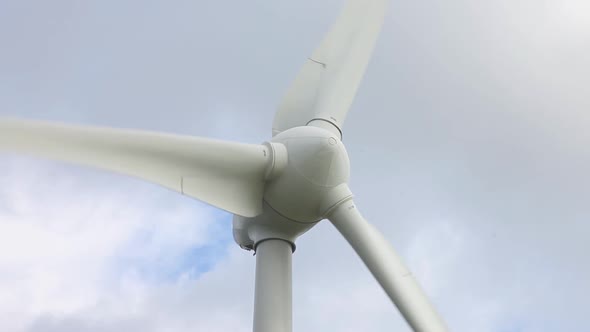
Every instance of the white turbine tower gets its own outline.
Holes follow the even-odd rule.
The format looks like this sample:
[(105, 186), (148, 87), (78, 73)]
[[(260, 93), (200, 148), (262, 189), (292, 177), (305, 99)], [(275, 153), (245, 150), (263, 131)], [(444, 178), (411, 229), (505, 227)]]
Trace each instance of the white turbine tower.
[(0, 149), (76, 163), (129, 175), (161, 185), (234, 214), (233, 228), (234, 238), (242, 248), (256, 251), (256, 273), (254, 319), (254, 332), (290, 332), (292, 328), (292, 304), (291, 261), (296, 239), (323, 219), (329, 219), (351, 245), (400, 311), (414, 331), (446, 331), (445, 325), (411, 274), (385, 238), (363, 218), (354, 205), (353, 196), (347, 185), (349, 174), (349, 159), (342, 141), (342, 126), (373, 50), (386, 10), (388, 0), (350, 0), (321, 44), (307, 60), (283, 99), (274, 118), (271, 139), (263, 144), (248, 144), (143, 131), (91, 127), (12, 119), (0, 119)]

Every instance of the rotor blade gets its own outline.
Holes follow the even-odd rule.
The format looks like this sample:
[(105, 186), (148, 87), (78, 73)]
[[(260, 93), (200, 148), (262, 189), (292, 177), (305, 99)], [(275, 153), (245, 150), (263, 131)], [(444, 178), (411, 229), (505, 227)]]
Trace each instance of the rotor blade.
[(440, 332), (447, 331), (444, 323), (414, 278), (395, 251), (381, 233), (364, 219), (356, 208), (351, 199), (335, 208), (329, 215), (329, 219), (346, 239), (354, 249), (400, 311), (413, 330), (419, 332)]
[(266, 146), (228, 142), (216, 140), (143, 131), (68, 125), (55, 123), (0, 118), (0, 151), (10, 151), (91, 166), (132, 176), (155, 183), (233, 213), (247, 217), (254, 217), (262, 212), (265, 168), (269, 162), (269, 153)]
[(273, 135), (290, 128), (305, 125), (314, 120), (332, 123), (340, 132), (347, 113), (351, 105), (372, 53), (383, 22), (389, 0), (349, 0), (339, 17), (314, 53), (305, 63), (284, 97), (275, 116), (273, 124)]

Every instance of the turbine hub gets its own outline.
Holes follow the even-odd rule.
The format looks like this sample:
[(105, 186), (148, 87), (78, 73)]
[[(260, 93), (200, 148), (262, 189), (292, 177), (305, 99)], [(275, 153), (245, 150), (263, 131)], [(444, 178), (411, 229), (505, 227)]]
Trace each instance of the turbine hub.
[(279, 173), (266, 184), (264, 199), (269, 206), (284, 217), (302, 223), (314, 223), (324, 218), (329, 209), (339, 200), (339, 196), (346, 195), (350, 196), (347, 189), (345, 193), (337, 187), (347, 183), (350, 171), (348, 154), (343, 144), (337, 135), (325, 129), (309, 126), (292, 128), (280, 133), (271, 139), (271, 143), (280, 143), (287, 149), (287, 162)]

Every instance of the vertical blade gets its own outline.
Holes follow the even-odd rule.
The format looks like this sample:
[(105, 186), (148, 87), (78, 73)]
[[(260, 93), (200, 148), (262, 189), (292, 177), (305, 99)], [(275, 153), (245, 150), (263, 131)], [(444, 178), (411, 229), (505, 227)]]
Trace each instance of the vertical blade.
[(280, 104), (273, 123), (273, 135), (290, 128), (300, 126), (304, 126), (313, 120), (326, 121), (334, 125), (340, 131), (370, 59), (383, 22), (389, 0), (349, 0), (339, 17), (320, 45), (307, 60), (289, 89)]

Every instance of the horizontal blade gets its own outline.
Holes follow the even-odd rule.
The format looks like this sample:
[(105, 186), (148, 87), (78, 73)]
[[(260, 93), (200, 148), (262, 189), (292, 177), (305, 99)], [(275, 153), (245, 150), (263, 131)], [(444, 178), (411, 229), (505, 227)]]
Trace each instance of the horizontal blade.
[(383, 22), (389, 0), (349, 0), (339, 17), (314, 53), (305, 63), (280, 104), (273, 123), (273, 135), (290, 128), (305, 125), (314, 120), (331, 123), (340, 131), (369, 61)]
[(356, 208), (352, 200), (341, 204), (330, 213), (329, 219), (346, 239), (354, 249), (400, 311), (413, 330), (419, 332), (440, 332), (447, 331), (444, 323), (410, 272), (405, 266), (400, 258), (382, 234), (364, 219)]
[(0, 151), (9, 151), (75, 163), (107, 170), (128, 175), (152, 182), (238, 215), (252, 217), (261, 213), (265, 170), (269, 162), (269, 153), (266, 146), (228, 142), (216, 140), (143, 131), (69, 125), (54, 123), (0, 118)]

